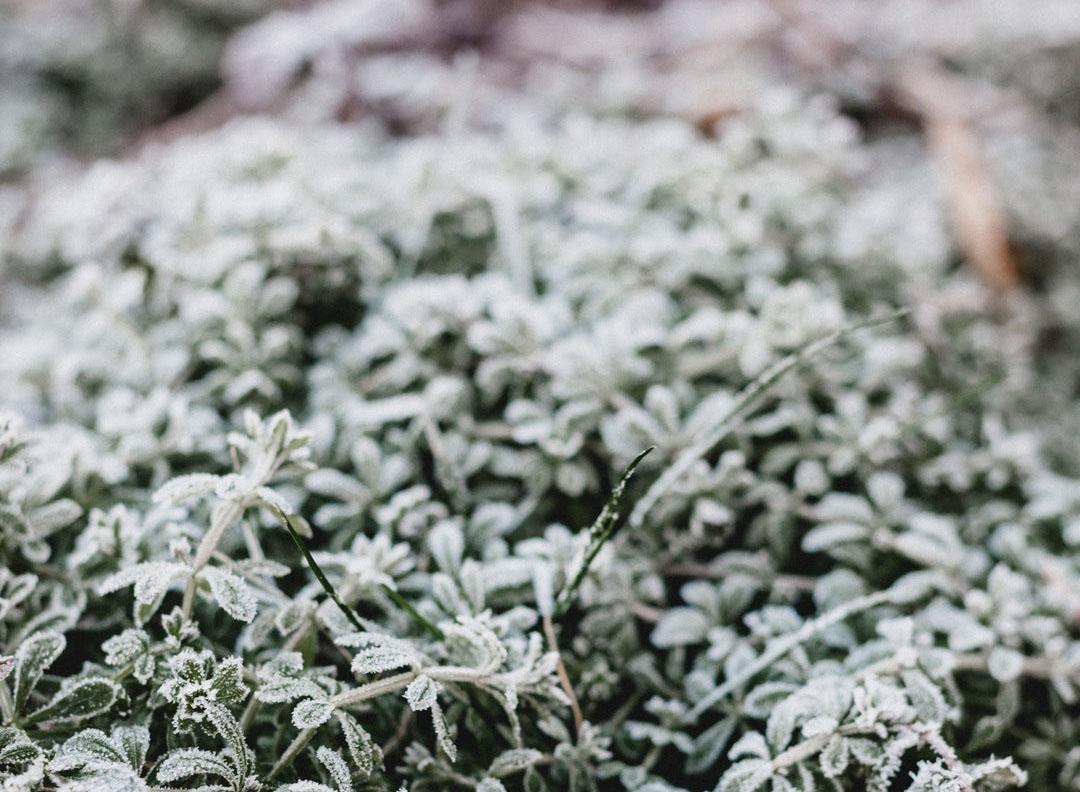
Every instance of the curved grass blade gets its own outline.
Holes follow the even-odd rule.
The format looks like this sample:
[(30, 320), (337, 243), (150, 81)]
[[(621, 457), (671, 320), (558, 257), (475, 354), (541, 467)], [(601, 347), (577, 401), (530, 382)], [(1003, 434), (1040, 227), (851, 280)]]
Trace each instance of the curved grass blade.
[(632, 527), (640, 527), (648, 513), (671, 487), (677, 481), (701, 458), (707, 454), (728, 434), (735, 428), (742, 417), (758, 404), (759, 400), (775, 386), (783, 376), (802, 363), (814, 357), (845, 337), (858, 330), (894, 321), (911, 313), (908, 308), (884, 314), (836, 330), (817, 340), (813, 341), (769, 367), (740, 391), (731, 407), (710, 430), (678, 457), (675, 461), (651, 486), (635, 507), (629, 518)]
[(580, 585), (597, 553), (613, 534), (619, 514), (616, 510), (627, 484), (639, 463), (656, 447), (652, 446), (644, 450), (630, 463), (623, 473), (618, 483), (613, 489), (603, 508), (589, 530), (589, 541), (580, 567), (573, 577), (564, 587), (558, 596), (553, 615), (555, 619), (565, 614), (569, 607), (575, 592)]

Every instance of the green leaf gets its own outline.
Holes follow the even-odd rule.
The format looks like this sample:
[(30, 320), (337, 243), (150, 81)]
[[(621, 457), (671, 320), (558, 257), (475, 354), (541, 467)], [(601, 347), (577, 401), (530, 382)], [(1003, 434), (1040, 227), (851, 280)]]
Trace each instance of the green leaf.
[(211, 688), (215, 693), (215, 700), (219, 702), (234, 704), (243, 700), (249, 692), (243, 681), (243, 663), (239, 657), (231, 657), (223, 660), (219, 663), (211, 679)]
[(156, 774), (159, 781), (168, 783), (197, 775), (211, 775), (223, 778), (235, 787), (236, 777), (233, 768), (229, 762), (219, 754), (214, 754), (201, 749), (188, 748), (173, 751), (164, 758), (158, 766)]
[(942, 722), (946, 718), (948, 707), (940, 688), (921, 672), (916, 670), (907, 670), (901, 674), (909, 701), (915, 709), (920, 720), (930, 724)]
[(339, 753), (324, 746), (319, 746), (316, 751), (316, 755), (320, 763), (326, 768), (334, 782), (338, 792), (352, 792), (353, 788), (351, 774), (345, 761)]
[(295, 726), (300, 729), (314, 728), (328, 721), (334, 713), (335, 707), (330, 701), (324, 700), (307, 699), (298, 703), (292, 712), (292, 721)]
[(14, 766), (24, 764), (33, 760), (42, 753), (41, 749), (27, 737), (25, 733), (18, 729), (9, 727), (0, 728), (0, 765)]
[(664, 613), (659, 622), (652, 632), (650, 639), (654, 646), (661, 648), (690, 645), (703, 642), (710, 626), (708, 619), (699, 609), (688, 607), (676, 607)]
[(717, 792), (754, 792), (766, 783), (773, 775), (772, 763), (768, 760), (762, 759), (750, 759), (736, 763), (724, 774), (716, 788)]
[(495, 777), (503, 777), (527, 769), (540, 760), (544, 755), (536, 749), (522, 748), (520, 749), (513, 749), (505, 751), (495, 758), (489, 767), (488, 774)]
[(712, 767), (718, 761), (723, 750), (730, 740), (737, 725), (736, 718), (729, 716), (719, 721), (699, 735), (694, 741), (693, 747), (686, 761), (686, 772), (690, 774), (702, 773)]
[(359, 773), (365, 777), (369, 776), (378, 768), (382, 767), (383, 757), (382, 750), (366, 730), (362, 728), (353, 716), (346, 712), (338, 711), (336, 715), (341, 726), (349, 753)]
[(235, 764), (237, 777), (242, 780), (247, 778), (250, 768), (250, 761), (249, 752), (242, 729), (236, 719), (229, 710), (220, 704), (210, 702), (203, 705), (203, 709), (215, 730), (227, 743), (232, 752), (232, 758)]
[(63, 635), (52, 631), (36, 632), (21, 643), (15, 655), (14, 688), (14, 708), (16, 713), (21, 713), (30, 692), (40, 679), (44, 672), (62, 653), (66, 645), (66, 641)]
[(849, 761), (849, 749), (846, 739), (835, 734), (821, 751), (819, 758), (820, 766), (823, 774), (830, 779), (840, 777), (847, 768)]
[(226, 570), (214, 567), (208, 567), (203, 572), (203, 576), (209, 584), (212, 596), (225, 611), (235, 619), (242, 622), (249, 623), (253, 620), (257, 612), (257, 603), (255, 597), (247, 583), (240, 577)]
[(107, 711), (117, 699), (121, 689), (116, 683), (109, 679), (99, 678), (80, 679), (70, 686), (61, 689), (49, 704), (33, 713), (25, 719), (26, 724), (44, 721), (57, 722), (72, 722), (84, 720)]

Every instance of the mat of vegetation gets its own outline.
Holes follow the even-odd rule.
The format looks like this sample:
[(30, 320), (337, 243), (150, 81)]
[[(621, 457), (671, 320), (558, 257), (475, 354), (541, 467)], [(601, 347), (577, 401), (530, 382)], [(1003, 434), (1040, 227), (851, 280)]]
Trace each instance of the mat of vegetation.
[(1040, 286), (995, 297), (952, 257), (940, 206), (924, 197), (925, 169), (901, 167), (903, 145), (882, 157), (828, 99), (770, 91), (708, 139), (690, 122), (526, 113), (501, 128), (394, 140), (370, 129), (243, 119), (42, 189), (9, 248), (0, 339), (0, 769), (3, 792), (498, 790), (909, 790), (1080, 789), (1080, 469), (1076, 447), (1076, 279), (1051, 269)]

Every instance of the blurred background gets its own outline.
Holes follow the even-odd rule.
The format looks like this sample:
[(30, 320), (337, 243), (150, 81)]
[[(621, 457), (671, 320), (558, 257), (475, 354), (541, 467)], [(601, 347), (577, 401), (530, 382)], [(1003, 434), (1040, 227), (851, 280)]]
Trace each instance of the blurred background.
[(931, 204), (946, 214), (954, 247), (994, 291), (1044, 285), (1061, 261), (1075, 255), (1080, 207), (1075, 194), (1080, 158), (1080, 10), (1072, 0), (665, 0), (605, 0), (543, 3), (511, 0), (4, 0), (0, 5), (0, 221), (9, 230), (26, 209), (34, 183), (97, 157), (129, 157), (148, 145), (215, 128), (238, 114), (268, 114), (296, 121), (377, 124), (392, 135), (416, 137), (461, 124), (498, 128), (519, 113), (583, 112), (630, 117), (675, 116), (690, 119), (704, 135), (723, 135), (724, 125), (770, 87), (793, 86), (802, 94), (828, 94), (859, 127), (872, 163), (866, 178), (896, 182), (897, 194), (917, 196), (912, 212)]
[(865, 164), (858, 178), (868, 191), (861, 209), (874, 232), (906, 236), (904, 258), (913, 266), (968, 266), (994, 295), (1020, 290), (1048, 296), (1050, 312), (1065, 319), (1045, 327), (1045, 336), (1065, 335), (1080, 294), (1072, 274), (1080, 242), (1080, 11), (1072, 0), (608, 0), (539, 3), (520, 0), (4, 0), (0, 7), (0, 225), (8, 242), (16, 238), (37, 193), (76, 174), (97, 157), (133, 158), (149, 147), (220, 127), (239, 115), (267, 114), (298, 124), (374, 125), (391, 136), (424, 136), (468, 126), (498, 132), (523, 115), (557, 117), (572, 112), (637, 119), (671, 115), (691, 121), (702, 136), (717, 137), (759, 97), (779, 87), (799, 97), (827, 96), (857, 127)]

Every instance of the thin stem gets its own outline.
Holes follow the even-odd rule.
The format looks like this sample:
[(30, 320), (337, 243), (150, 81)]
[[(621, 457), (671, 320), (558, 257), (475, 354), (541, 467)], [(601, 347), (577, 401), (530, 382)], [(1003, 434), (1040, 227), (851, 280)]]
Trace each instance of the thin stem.
[(829, 732), (816, 735), (787, 749), (772, 759), (772, 766), (775, 771), (791, 766), (810, 758), (820, 752), (835, 735), (848, 735), (857, 733), (861, 730), (852, 723)]
[[(330, 702), (337, 708), (343, 708), (355, 705), (369, 699), (405, 688), (418, 676), (424, 675), (436, 680), (446, 682), (470, 682), (477, 683), (491, 675), (475, 669), (458, 666), (433, 666), (405, 672), (370, 682), (357, 688), (343, 692), (330, 698)], [(269, 773), (269, 777), (273, 778), (292, 762), (314, 736), (316, 730), (312, 728), (301, 730)]]
[(384, 758), (398, 747), (408, 734), (408, 728), (412, 718), (413, 713), (409, 707), (404, 707), (398, 726), (395, 732), (380, 749)]
[(760, 400), (789, 372), (855, 331), (896, 320), (908, 314), (908, 310), (904, 309), (868, 319), (834, 331), (815, 341), (809, 343), (799, 350), (769, 367), (740, 391), (732, 405), (713, 427), (681, 454), (650, 487), (635, 506), (629, 518), (630, 525), (635, 528), (640, 527), (650, 511), (675, 483), (682, 479), (695, 463), (710, 451), (737, 426), (742, 417), (758, 404)]
[(575, 726), (575, 733), (580, 741), (584, 721), (583, 714), (578, 700), (574, 692), (559, 649), (551, 615), (546, 613), (543, 616), (543, 629), (551, 651), (555, 652), (557, 657), (557, 672), (561, 685), (569, 700)]
[(299, 735), (292, 741), (268, 774), (268, 778), (272, 779), (278, 775), (282, 770), (289, 766), (310, 741), (315, 733), (315, 728), (308, 728), (301, 731)]
[(854, 614), (891, 601), (896, 595), (892, 590), (886, 590), (854, 600), (839, 606), (814, 620), (807, 622), (797, 630), (772, 642), (754, 662), (748, 664), (703, 698), (688, 714), (688, 718), (693, 721), (715, 704), (734, 691), (800, 644), (814, 635)]
[(192, 571), (185, 588), (182, 605), (182, 612), (185, 619), (190, 619), (193, 609), (197, 584), (196, 579), (197, 575), (210, 560), (225, 531), (242, 516), (245, 507), (238, 502), (231, 500), (226, 502), (215, 515), (210, 528), (204, 536), (197, 551), (195, 559), (192, 565)]

